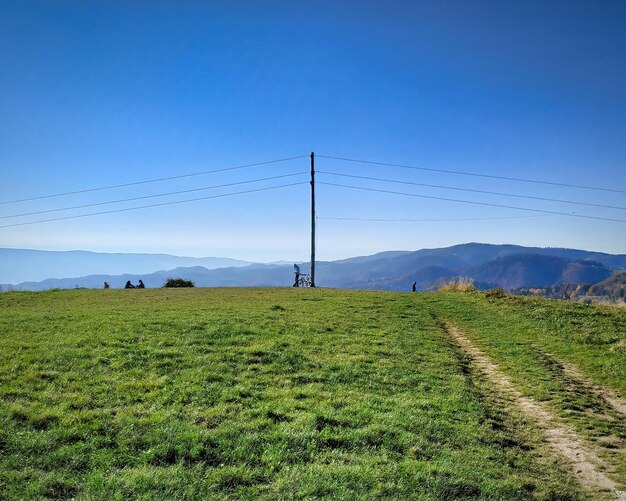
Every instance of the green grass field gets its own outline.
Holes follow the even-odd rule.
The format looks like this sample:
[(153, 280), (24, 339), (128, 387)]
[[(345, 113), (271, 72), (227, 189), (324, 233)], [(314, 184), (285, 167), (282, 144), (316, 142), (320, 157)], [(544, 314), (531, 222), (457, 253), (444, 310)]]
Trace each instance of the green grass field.
[[(564, 373), (562, 362), (574, 363), (588, 378), (626, 397), (626, 310), (508, 297), (488, 297), (483, 293), (442, 293), (422, 294), (300, 289), (150, 289), (136, 290), (21, 292), (0, 295), (0, 499), (74, 498), (79, 499), (291, 499), (295, 498), (378, 499), (585, 499), (589, 494), (582, 491), (564, 463), (550, 453), (535, 427), (497, 395), (444, 330), (444, 322), (454, 322), (509, 375), (522, 391), (549, 404), (560, 416), (610, 455), (615, 445), (602, 440), (608, 435), (626, 441), (625, 422), (593, 394)], [(626, 466), (615, 472), (621, 482), (626, 481)]]

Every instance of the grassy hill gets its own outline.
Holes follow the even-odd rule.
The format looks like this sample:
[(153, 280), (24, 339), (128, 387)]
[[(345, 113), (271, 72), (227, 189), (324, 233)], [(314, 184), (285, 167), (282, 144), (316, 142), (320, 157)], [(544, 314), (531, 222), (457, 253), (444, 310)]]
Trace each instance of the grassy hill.
[[(610, 455), (615, 446), (602, 440), (608, 435), (626, 441), (626, 426), (595, 394), (564, 373), (562, 362), (573, 363), (591, 380), (626, 397), (626, 311), (482, 293), (419, 294), (291, 289), (229, 289), (60, 291), (0, 294), (0, 489), (0, 498), (157, 499), (315, 498), (361, 499), (388, 498), (582, 499), (586, 497), (563, 461), (550, 453), (535, 426), (497, 394), (446, 332), (445, 322), (454, 322), (508, 373), (520, 390), (549, 404), (560, 417)], [(614, 474), (620, 482), (626, 481), (626, 466), (621, 462)]]

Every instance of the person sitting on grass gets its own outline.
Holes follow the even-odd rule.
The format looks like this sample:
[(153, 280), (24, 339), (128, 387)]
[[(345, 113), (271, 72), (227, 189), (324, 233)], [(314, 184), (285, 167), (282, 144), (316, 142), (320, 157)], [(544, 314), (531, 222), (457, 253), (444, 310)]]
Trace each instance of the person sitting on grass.
[(144, 289), (145, 287), (145, 286), (142, 280), (140, 279), (138, 284), (137, 287), (137, 288)]
[(109, 289), (110, 287), (108, 283), (108, 282), (105, 281), (104, 284), (104, 289)]
[(132, 281), (128, 280), (125, 285), (125, 289), (129, 289), (136, 288), (131, 282)]

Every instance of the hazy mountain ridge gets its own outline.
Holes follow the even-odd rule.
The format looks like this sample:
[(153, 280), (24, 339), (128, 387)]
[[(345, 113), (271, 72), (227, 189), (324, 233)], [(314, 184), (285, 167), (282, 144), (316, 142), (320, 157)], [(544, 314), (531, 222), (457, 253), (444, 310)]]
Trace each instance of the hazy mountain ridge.
[(600, 263), (593, 261), (585, 261), (547, 255), (529, 254), (517, 254), (498, 257), (481, 265), (476, 266), (465, 271), (463, 275), (473, 278), (475, 282), (509, 290), (521, 287), (543, 287), (561, 284), (594, 284), (606, 279), (612, 274), (612, 270)]
[[(534, 248), (511, 245), (496, 245), (471, 243), (438, 249), (424, 249), (416, 251), (393, 251), (330, 262), (317, 262), (316, 281), (318, 286), (357, 289), (410, 290), (411, 284), (416, 281), (418, 290), (427, 290), (452, 277), (459, 276), (472, 277), (480, 288), (501, 287), (508, 289), (557, 285), (561, 283), (580, 283), (595, 284), (608, 278), (615, 269), (626, 268), (626, 255), (615, 255), (574, 249)], [(15, 288), (25, 290), (44, 290), (52, 288), (72, 288), (77, 287), (100, 288), (106, 280), (113, 288), (122, 287), (127, 280), (135, 283), (141, 278), (148, 287), (160, 287), (169, 276), (191, 280), (201, 287), (234, 286), (290, 286), (293, 282), (293, 270), (291, 264), (249, 264), (244, 266), (209, 269), (203, 266), (178, 267), (147, 273), (96, 274), (73, 278), (49, 279), (38, 282), (33, 281), (19, 283)], [(308, 273), (308, 262), (301, 265), (302, 273)]]
[(626, 290), (626, 271), (620, 271), (615, 273), (606, 279), (590, 287), (589, 291), (589, 295), (606, 296), (611, 296), (615, 297), (619, 296), (624, 297), (624, 290)]
[(247, 266), (249, 262), (229, 258), (213, 257), (196, 258), (163, 254), (131, 253), (103, 253), (87, 251), (50, 251), (23, 249), (0, 248), (0, 282), (12, 283), (41, 281), (54, 277), (60, 278), (74, 276), (82, 276), (104, 274), (115, 275), (127, 273), (151, 273), (160, 270), (182, 267), (202, 266), (208, 269), (212, 269), (231, 266)]
[[(126, 282), (130, 280), (135, 285), (140, 278), (148, 288), (161, 287), (168, 278), (181, 278), (193, 281), (198, 287), (259, 286), (278, 286), (291, 285), (285, 282), (285, 277), (289, 277), (292, 273), (292, 265), (287, 266), (275, 265), (251, 265), (243, 268), (231, 267), (211, 270), (200, 266), (188, 267), (180, 267), (169, 270), (160, 270), (156, 272), (147, 274), (97, 275), (59, 279), (54, 278), (38, 282), (23, 282), (14, 287), (19, 290), (30, 290), (37, 291), (57, 288), (68, 289), (79, 287), (92, 288), (102, 288), (105, 281), (113, 288), (123, 288)], [(9, 286), (5, 284), (1, 286), (6, 290)]]

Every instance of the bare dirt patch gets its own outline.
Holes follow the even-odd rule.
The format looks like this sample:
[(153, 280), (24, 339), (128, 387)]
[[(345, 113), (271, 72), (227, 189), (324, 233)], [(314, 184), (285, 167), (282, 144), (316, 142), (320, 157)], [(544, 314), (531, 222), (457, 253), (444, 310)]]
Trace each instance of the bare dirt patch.
[(551, 448), (571, 465), (572, 472), (584, 488), (593, 491), (601, 490), (617, 499), (626, 499), (626, 492), (619, 490), (617, 484), (604, 473), (608, 465), (604, 464), (596, 452), (594, 446), (586, 441), (572, 428), (557, 418), (548, 406), (520, 393), (504, 373), (455, 326), (446, 323), (446, 329), (455, 342), (473, 359), (474, 364), (490, 381), (497, 388), (503, 393), (508, 395), (511, 399), (537, 426), (542, 432)]

